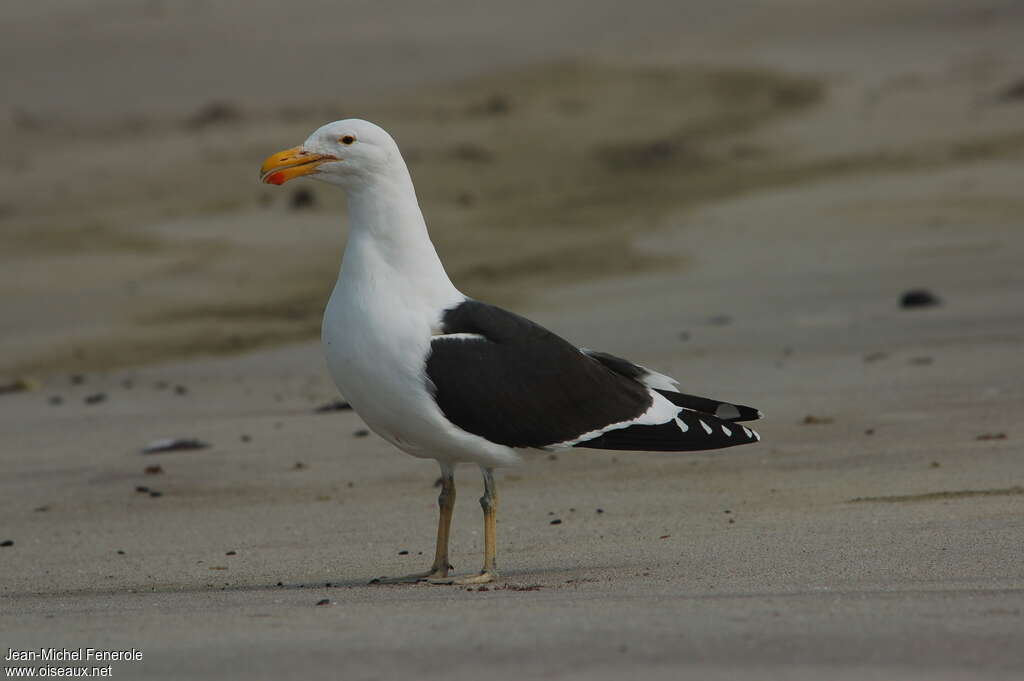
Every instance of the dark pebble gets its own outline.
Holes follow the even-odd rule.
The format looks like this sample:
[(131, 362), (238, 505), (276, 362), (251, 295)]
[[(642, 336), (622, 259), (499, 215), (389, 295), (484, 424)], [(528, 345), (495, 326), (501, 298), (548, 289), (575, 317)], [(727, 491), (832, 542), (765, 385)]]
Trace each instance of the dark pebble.
[(551, 526), (552, 525), (558, 525), (562, 523), (562, 520), (557, 518), (550, 521)]
[(227, 551), (225, 555), (228, 556), (232, 556), (237, 555), (237, 552), (233, 550), (229, 551)]
[(733, 524), (735, 523), (735, 519), (731, 518), (728, 521), (729, 524)]
[(366, 429), (359, 429), (353, 432), (353, 436), (357, 438), (367, 437), (370, 433), (370, 431)]
[(170, 438), (153, 441), (141, 450), (147, 454), (177, 451), (197, 450), (207, 448), (211, 445), (196, 438)]
[(731, 324), (733, 320), (731, 316), (722, 314), (724, 315), (715, 315), (708, 318), (708, 323), (714, 325), (719, 326), (723, 326)]
[(144, 467), (144, 474), (149, 475), (156, 475), (164, 473), (162, 466), (157, 464)]
[(939, 305), (941, 301), (935, 294), (926, 289), (915, 289), (904, 292), (900, 299), (900, 306), (905, 309), (914, 308), (929, 307)]
[(125, 551), (121, 550), (118, 550), (115, 552), (119, 555), (125, 555)]
[(330, 599), (322, 599), (315, 604), (318, 606), (323, 606), (330, 605)]
[(153, 490), (149, 492), (149, 496), (152, 497), (159, 497), (163, 496), (163, 493), (158, 491)]
[(352, 409), (351, 405), (347, 402), (343, 400), (334, 400), (336, 401), (329, 402), (319, 406), (314, 409), (314, 413), (327, 413), (339, 411), (347, 411)]
[(874, 428), (869, 428), (864, 431), (865, 436), (866, 435), (872, 435), (876, 432)]
[(292, 470), (303, 470), (307, 468), (306, 464), (300, 461), (294, 463)]
[(83, 401), (87, 404), (97, 404), (106, 401), (107, 397), (106, 393), (95, 393), (85, 397)]
[(1012, 102), (1018, 100), (1024, 100), (1024, 79), (1020, 79), (1008, 85), (999, 93), (998, 98), (1003, 101), (1008, 102)]
[(276, 586), (281, 587), (283, 586), (283, 582), (280, 581), (276, 583)]
[(151, 490), (148, 487), (144, 486), (137, 486), (134, 490), (138, 493), (147, 493)]
[(85, 379), (84, 375), (80, 374), (74, 374), (69, 377), (71, 385), (80, 385), (84, 383)]
[(0, 543), (0, 547), (7, 547), (15, 545), (13, 540), (5, 540), (1, 542)]
[(250, 435), (244, 434), (239, 437), (241, 441), (246, 443), (251, 442), (252, 439)]
[(51, 507), (48, 505), (44, 505), (36, 507), (32, 510), (35, 512), (45, 512), (49, 511)]
[(174, 388), (174, 393), (179, 395), (183, 395), (188, 393), (188, 387), (181, 385), (176, 385)]
[(292, 194), (289, 203), (289, 208), (293, 210), (299, 210), (308, 209), (314, 207), (316, 203), (316, 197), (312, 190), (304, 187), (296, 189)]
[(406, 550), (402, 550), (398, 552), (398, 555), (408, 555), (410, 551)]
[(596, 511), (597, 514), (603, 514), (604, 512), (605, 511), (601, 508), (597, 508)]
[(60, 396), (56, 395), (52, 396), (47, 400), (50, 405), (59, 405), (63, 404), (64, 399)]

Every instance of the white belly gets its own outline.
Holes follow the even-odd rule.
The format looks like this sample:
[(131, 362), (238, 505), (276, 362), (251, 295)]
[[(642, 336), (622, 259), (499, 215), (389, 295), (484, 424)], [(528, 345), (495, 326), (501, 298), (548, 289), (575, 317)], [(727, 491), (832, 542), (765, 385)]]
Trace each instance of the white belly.
[(474, 462), (486, 465), (510, 465), (520, 458), (513, 450), (490, 442), (457, 428), (444, 417), (430, 393), (425, 372), (425, 361), (442, 307), (435, 314), (425, 312), (424, 306), (412, 306), (397, 298), (389, 301), (386, 307), (379, 294), (373, 297), (373, 305), (368, 304), (369, 297), (354, 294), (339, 281), (329, 301), (322, 326), (322, 336), (328, 368), (338, 388), (360, 416), (372, 430), (408, 454), (451, 462)]

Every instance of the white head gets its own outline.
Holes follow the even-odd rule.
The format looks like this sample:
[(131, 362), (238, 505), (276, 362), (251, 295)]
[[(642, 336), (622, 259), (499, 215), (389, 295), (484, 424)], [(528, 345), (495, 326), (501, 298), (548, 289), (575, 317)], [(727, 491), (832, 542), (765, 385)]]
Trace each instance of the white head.
[(293, 178), (306, 175), (348, 189), (359, 187), (381, 177), (407, 177), (406, 167), (396, 143), (387, 132), (375, 124), (359, 119), (347, 119), (326, 124), (312, 133), (302, 145), (282, 151), (267, 158), (261, 169), (261, 182), (279, 185)]

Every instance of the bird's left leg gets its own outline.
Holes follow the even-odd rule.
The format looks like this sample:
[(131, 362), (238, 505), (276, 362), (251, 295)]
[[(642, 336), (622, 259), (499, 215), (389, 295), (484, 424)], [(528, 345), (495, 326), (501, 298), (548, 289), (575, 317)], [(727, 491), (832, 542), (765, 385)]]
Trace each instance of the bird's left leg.
[(445, 463), (440, 463), (442, 488), (438, 499), (439, 513), (435, 558), (433, 563), (429, 570), (400, 577), (383, 577), (372, 580), (370, 584), (407, 583), (413, 583), (435, 578), (445, 578), (451, 568), (448, 555), (450, 528), (456, 496), (454, 481), (454, 470), (452, 465)]
[(460, 585), (483, 584), (494, 581), (498, 574), (496, 568), (496, 517), (498, 505), (498, 496), (493, 475), (493, 469), (481, 467), (484, 483), (484, 493), (480, 500), (484, 518), (484, 564), (479, 574), (453, 579), (432, 579), (431, 582), (437, 584), (453, 584)]

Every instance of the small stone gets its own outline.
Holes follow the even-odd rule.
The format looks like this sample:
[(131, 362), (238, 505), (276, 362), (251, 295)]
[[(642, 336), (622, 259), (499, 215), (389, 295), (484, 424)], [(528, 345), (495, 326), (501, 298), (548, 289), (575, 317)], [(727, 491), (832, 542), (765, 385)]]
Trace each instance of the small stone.
[(7, 547), (15, 545), (13, 540), (3, 540), (5, 541), (0, 541), (0, 547)]
[(168, 452), (175, 451), (182, 451), (204, 449), (211, 446), (207, 443), (195, 438), (165, 438), (152, 441), (143, 448), (142, 452), (147, 454)]
[(307, 468), (306, 464), (300, 461), (298, 461), (293, 464), (292, 469), (293, 470), (303, 470)]
[(353, 437), (360, 438), (367, 437), (371, 432), (367, 429), (359, 429), (353, 432)]
[(237, 555), (237, 552), (233, 550), (230, 550), (225, 553), (226, 556), (232, 556)]
[(125, 555), (125, 551), (121, 550), (118, 550), (115, 552), (119, 555)]
[(934, 468), (939, 468), (941, 467), (941, 463), (937, 461), (932, 461), (929, 466), (931, 468), (936, 469)]
[(562, 520), (557, 518), (550, 521), (551, 526), (552, 525), (558, 525), (562, 524)]
[(815, 425), (828, 424), (833, 423), (834, 419), (830, 417), (820, 417), (812, 415), (806, 415), (802, 421), (803, 424), (808, 425)]
[(304, 187), (300, 187), (295, 189), (289, 200), (289, 208), (292, 210), (303, 210), (315, 207), (316, 203), (316, 196), (314, 192), (308, 188)]
[(85, 381), (85, 376), (81, 374), (72, 374), (69, 378), (71, 385), (82, 385)]
[(153, 490), (149, 492), (149, 496), (152, 497), (159, 497), (163, 496), (163, 492)]
[(903, 293), (900, 299), (900, 306), (905, 309), (929, 307), (938, 305), (942, 302), (935, 294), (926, 289), (913, 289)]
[(398, 555), (409, 555), (409, 551), (407, 550), (400, 550), (398, 553)]
[(49, 405), (61, 405), (64, 401), (62, 397), (58, 395), (53, 395), (48, 400)]
[(603, 514), (604, 512), (605, 511), (601, 508), (597, 508), (596, 511), (597, 514)]
[(318, 606), (325, 606), (330, 605), (331, 602), (330, 599), (324, 598), (326, 599), (322, 599), (315, 604)]
[(339, 411), (344, 411), (353, 410), (349, 402), (339, 399), (319, 406), (314, 409), (314, 413), (327, 413)]
[(147, 493), (151, 490), (148, 487), (144, 486), (137, 486), (134, 490), (138, 493)]
[(101, 392), (88, 395), (84, 398), (84, 402), (91, 405), (96, 404), (103, 402), (107, 400), (107, 395)]
[(975, 439), (979, 441), (1002, 440), (1007, 439), (1007, 434), (1004, 432), (995, 432), (993, 433), (985, 433), (977, 435)]
[(174, 393), (178, 395), (183, 395), (188, 393), (188, 387), (181, 385), (176, 385), (174, 388)]
[(240, 437), (241, 442), (247, 443), (252, 441), (251, 435), (243, 434)]
[(156, 475), (164, 473), (162, 466), (157, 464), (144, 467), (144, 474), (149, 475)]

